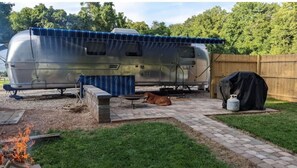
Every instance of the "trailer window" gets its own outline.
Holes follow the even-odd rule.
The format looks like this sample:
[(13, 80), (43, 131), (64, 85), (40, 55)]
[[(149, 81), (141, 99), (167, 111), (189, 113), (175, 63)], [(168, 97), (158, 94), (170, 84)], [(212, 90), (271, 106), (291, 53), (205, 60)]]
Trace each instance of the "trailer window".
[(126, 56), (142, 56), (142, 52), (141, 45), (138, 43), (128, 43), (126, 46)]
[(195, 58), (195, 54), (194, 49), (193, 47), (180, 47), (179, 49), (179, 53), (180, 57), (185, 58)]
[(106, 43), (102, 42), (87, 42), (86, 45), (87, 55), (106, 55)]

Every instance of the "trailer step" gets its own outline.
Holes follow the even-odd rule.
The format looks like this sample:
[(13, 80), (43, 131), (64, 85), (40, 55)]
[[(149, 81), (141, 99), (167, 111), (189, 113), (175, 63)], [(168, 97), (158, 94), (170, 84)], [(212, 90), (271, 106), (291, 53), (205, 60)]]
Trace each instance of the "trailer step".
[(12, 86), (8, 84), (4, 84), (3, 87), (4, 90), (8, 92), (10, 92), (11, 95), (8, 97), (13, 98), (15, 98), (17, 100), (23, 99), (23, 97), (22, 96), (18, 96), (17, 93), (18, 90), (14, 88), (10, 87)]

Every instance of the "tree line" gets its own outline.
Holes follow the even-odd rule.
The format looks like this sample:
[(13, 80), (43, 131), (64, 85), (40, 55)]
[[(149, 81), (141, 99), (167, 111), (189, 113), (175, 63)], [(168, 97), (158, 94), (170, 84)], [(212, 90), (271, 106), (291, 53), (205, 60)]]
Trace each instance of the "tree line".
[(239, 2), (234, 5), (230, 13), (218, 6), (212, 8), (200, 14), (191, 17), (181, 24), (175, 24), (167, 26), (164, 22), (154, 21), (151, 26), (144, 22), (134, 22), (125, 16), (124, 13), (115, 11), (113, 2), (106, 2), (102, 4), (98, 2), (93, 2), (81, 3), (81, 8), (78, 14), (68, 14), (62, 9), (55, 9), (52, 7), (47, 8), (44, 4), (40, 4), (32, 8), (25, 7), (18, 12), (12, 11), (13, 4), (0, 2), (0, 41), (8, 41), (12, 35), (19, 31), (27, 29), (31, 27), (58, 28), (86, 30), (101, 31), (110, 31), (114, 28), (129, 28), (136, 29), (139, 33), (144, 34), (172, 36), (205, 37), (222, 38), (226, 39), (226, 44), (222, 45), (209, 45), (208, 47), (212, 52), (223, 53), (260, 55), (269, 54), (284, 54), (297, 53), (297, 2), (275, 3), (249, 2)]

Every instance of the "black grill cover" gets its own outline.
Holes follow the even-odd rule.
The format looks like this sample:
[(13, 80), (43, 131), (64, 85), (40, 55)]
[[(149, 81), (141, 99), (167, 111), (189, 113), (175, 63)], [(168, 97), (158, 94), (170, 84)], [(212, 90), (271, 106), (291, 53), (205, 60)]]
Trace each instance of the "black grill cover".
[(236, 94), (238, 99), (240, 100), (240, 111), (251, 110), (263, 110), (265, 109), (264, 104), (266, 100), (267, 96), (268, 87), (263, 78), (253, 72), (236, 72), (222, 79), (219, 84), (220, 91), (222, 95), (223, 99), (223, 108), (226, 108), (227, 104), (227, 100), (229, 99), (231, 94)]

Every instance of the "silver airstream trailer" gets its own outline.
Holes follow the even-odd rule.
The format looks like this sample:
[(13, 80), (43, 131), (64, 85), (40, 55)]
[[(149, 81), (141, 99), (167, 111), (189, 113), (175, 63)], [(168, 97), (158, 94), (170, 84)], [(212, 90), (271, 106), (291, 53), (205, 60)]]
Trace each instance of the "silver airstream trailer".
[(190, 86), (207, 85), (209, 80), (209, 71), (203, 72), (209, 64), (209, 58), (207, 50), (204, 44), (222, 44), (225, 40), (212, 38), (199, 38), (177, 37), (159, 36), (141, 35), (136, 32), (125, 31), (103, 32), (57, 29), (31, 28), (28, 30), (22, 31), (16, 34), (10, 41), (6, 60), (6, 65), (11, 87), (18, 90), (27, 89), (69, 88), (74, 87), (80, 75), (135, 75), (135, 85), (151, 85), (174, 86), (185, 85)]

